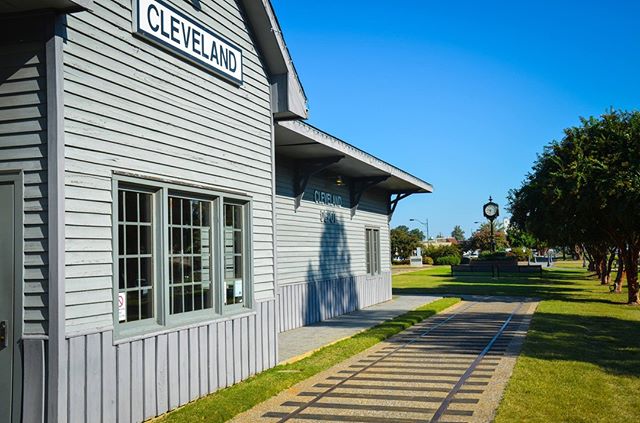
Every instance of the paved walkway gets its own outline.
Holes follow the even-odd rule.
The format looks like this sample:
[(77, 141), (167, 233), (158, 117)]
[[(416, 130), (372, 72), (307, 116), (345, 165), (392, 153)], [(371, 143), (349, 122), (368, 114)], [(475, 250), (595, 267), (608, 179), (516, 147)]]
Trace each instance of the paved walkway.
[(487, 422), (491, 421), (511, 373), (537, 303), (530, 300), (482, 297), (466, 300), (451, 308), (305, 381), (235, 418), (234, 422), (297, 422), (320, 421), (381, 423), (456, 422)]
[(395, 296), (389, 301), (318, 323), (284, 332), (278, 335), (278, 345), (280, 362), (288, 362), (297, 360), (322, 347), (350, 336), (407, 312), (427, 303), (434, 301), (440, 297), (413, 295), (404, 295), (402, 296)]

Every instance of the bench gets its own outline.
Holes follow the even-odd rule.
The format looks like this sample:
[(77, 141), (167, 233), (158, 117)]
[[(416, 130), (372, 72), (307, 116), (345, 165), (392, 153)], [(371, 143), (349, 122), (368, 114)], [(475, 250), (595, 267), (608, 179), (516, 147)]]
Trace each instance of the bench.
[(530, 264), (526, 265), (521, 265), (511, 262), (502, 262), (504, 263), (494, 262), (481, 263), (477, 262), (468, 264), (454, 265), (451, 266), (451, 271), (452, 275), (463, 273), (491, 273), (492, 277), (499, 277), (503, 274), (520, 273), (525, 273), (529, 274), (534, 273), (542, 274), (542, 265), (534, 265)]

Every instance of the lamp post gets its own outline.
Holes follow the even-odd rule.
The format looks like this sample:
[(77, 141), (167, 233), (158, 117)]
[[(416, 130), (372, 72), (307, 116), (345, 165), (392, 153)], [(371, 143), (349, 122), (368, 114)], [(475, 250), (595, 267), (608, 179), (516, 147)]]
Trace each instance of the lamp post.
[(428, 242), (430, 238), (429, 235), (429, 227), (428, 218), (425, 219), (425, 222), (423, 222), (417, 219), (411, 218), (410, 221), (414, 221), (419, 223), (426, 227), (426, 232), (427, 240)]

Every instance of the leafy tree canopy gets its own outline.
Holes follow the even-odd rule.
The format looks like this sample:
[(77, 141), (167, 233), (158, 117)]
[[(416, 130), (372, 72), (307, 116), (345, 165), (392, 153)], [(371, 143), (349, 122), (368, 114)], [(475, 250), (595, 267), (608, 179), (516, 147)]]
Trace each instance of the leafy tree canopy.
[(479, 229), (472, 234), (470, 241), (471, 248), (475, 250), (478, 249), (482, 251), (487, 251), (491, 249), (491, 225), (493, 225), (496, 250), (502, 250), (508, 247), (509, 245), (502, 225), (494, 221), (491, 223), (487, 222), (481, 225)]
[(513, 226), (508, 229), (507, 234), (507, 240), (511, 248), (521, 247), (525, 247), (531, 249), (539, 247), (539, 241), (531, 234), (517, 227)]
[(398, 227), (391, 229), (390, 233), (391, 243), (391, 251), (393, 255), (396, 255), (402, 258), (409, 258), (417, 247), (421, 247), (424, 236), (421, 230), (415, 229), (410, 231), (408, 227), (403, 225), (398, 226)]
[(423, 232), (419, 229), (413, 229), (409, 231), (409, 234), (415, 237), (421, 241), (425, 240), (425, 236)]
[(555, 141), (545, 148), (520, 188), (511, 191), (509, 197), (513, 223), (519, 228), (529, 232), (539, 239), (557, 245), (583, 245), (594, 254), (606, 257), (607, 252), (611, 246), (617, 247), (624, 260), (629, 288), (629, 303), (640, 304), (637, 272), (640, 244), (640, 112), (611, 111), (598, 118), (581, 119), (581, 125), (566, 129), (564, 138), (560, 141)]
[(458, 241), (463, 241), (465, 238), (465, 233), (459, 225), (456, 225), (453, 229), (450, 235)]

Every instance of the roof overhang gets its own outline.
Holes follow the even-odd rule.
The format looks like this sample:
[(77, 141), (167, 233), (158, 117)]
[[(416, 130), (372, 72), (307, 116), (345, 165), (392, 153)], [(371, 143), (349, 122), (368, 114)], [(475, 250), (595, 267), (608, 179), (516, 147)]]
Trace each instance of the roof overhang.
[(77, 12), (85, 10), (90, 10), (93, 5), (93, 0), (0, 0), (0, 14), (20, 13), (31, 12), (41, 10), (54, 10), (67, 13)]
[(308, 119), (307, 99), (285, 42), (279, 23), (269, 0), (240, 0), (253, 30), (256, 35), (255, 40), (258, 45), (271, 78), (271, 93), (274, 118), (279, 119)]
[(308, 124), (301, 121), (282, 121), (275, 124), (275, 136), (276, 154), (293, 160), (324, 159), (339, 156), (344, 156), (341, 160), (327, 167), (327, 171), (351, 179), (389, 176), (386, 180), (376, 184), (376, 188), (383, 189), (390, 193), (430, 193), (434, 191), (432, 185), (410, 174)]
[[(272, 110), (275, 119), (279, 120), (290, 119), (308, 119), (307, 99), (283, 37), (279, 23), (269, 0), (240, 0), (250, 26), (256, 36), (255, 40), (260, 50), (270, 78)], [(0, 15), (6, 15), (44, 10), (52, 10), (64, 13), (72, 13), (91, 9), (93, 5), (93, 0), (0, 0)]]

